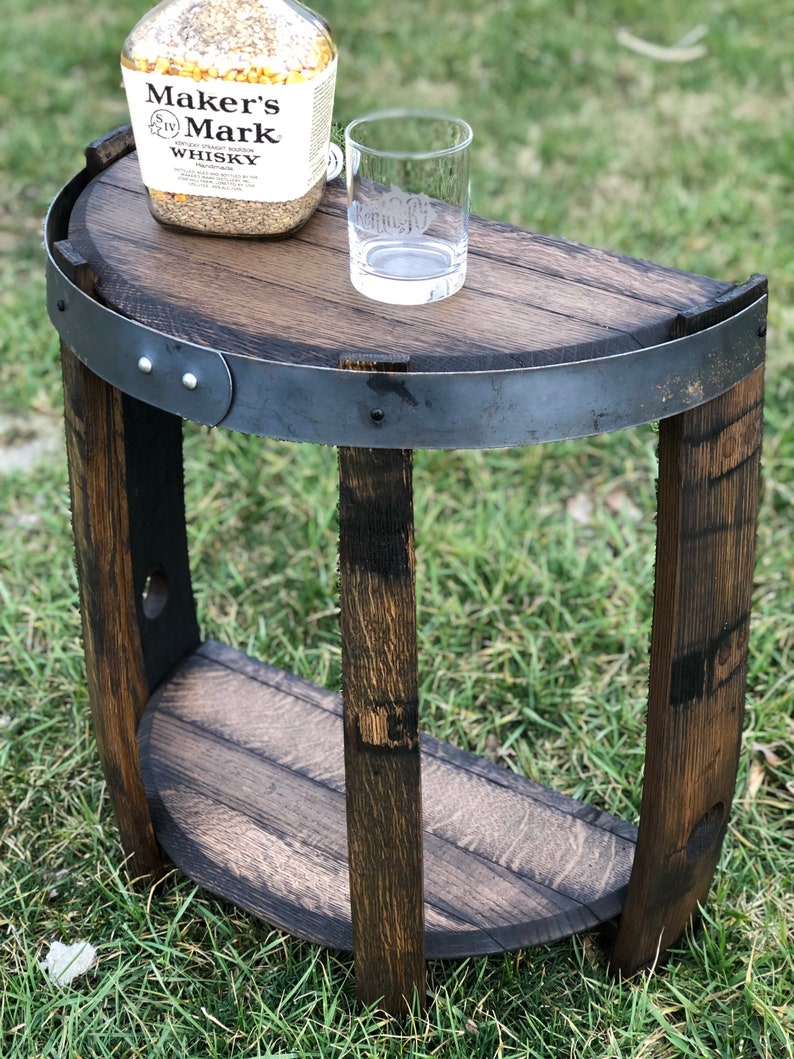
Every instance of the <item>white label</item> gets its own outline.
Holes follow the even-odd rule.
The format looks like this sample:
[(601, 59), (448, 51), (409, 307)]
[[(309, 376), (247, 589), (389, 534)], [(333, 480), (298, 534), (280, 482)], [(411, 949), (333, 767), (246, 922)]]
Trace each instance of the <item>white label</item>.
[(326, 173), (336, 73), (336, 59), (315, 78), (293, 85), (262, 85), (212, 80), (196, 82), (188, 78), (144, 73), (121, 66), (143, 182), (148, 188), (175, 193), (206, 195), (239, 200), (282, 202), (301, 197)]

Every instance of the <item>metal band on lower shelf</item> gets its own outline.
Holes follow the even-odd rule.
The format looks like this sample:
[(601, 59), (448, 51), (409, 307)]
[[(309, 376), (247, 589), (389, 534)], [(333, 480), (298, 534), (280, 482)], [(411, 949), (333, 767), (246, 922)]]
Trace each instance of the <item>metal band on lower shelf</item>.
[[(53, 244), (67, 236), (69, 212), (88, 178), (82, 173), (63, 189), (48, 213), (45, 231), (48, 311), (55, 329), (82, 362), (106, 381), (143, 400), (188, 419), (243, 432), (286, 440), (359, 447), (451, 449), (509, 447), (594, 435), (656, 421), (695, 407), (724, 393), (763, 363), (767, 298), (763, 297), (723, 322), (688, 336), (625, 353), (569, 363), (483, 372), (398, 373), (355, 371), (273, 361), (208, 348), (149, 328), (109, 309), (72, 284), (53, 257)], [(158, 373), (158, 363), (170, 366)]]

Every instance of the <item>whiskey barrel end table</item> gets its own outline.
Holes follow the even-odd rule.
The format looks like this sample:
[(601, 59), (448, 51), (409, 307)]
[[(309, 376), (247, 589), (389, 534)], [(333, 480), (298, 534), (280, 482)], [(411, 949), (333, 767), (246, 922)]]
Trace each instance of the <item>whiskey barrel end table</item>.
[[(476, 218), (472, 220), (468, 283), (457, 296), (432, 306), (390, 307), (366, 300), (348, 284), (344, 192), (330, 184), (320, 211), (297, 236), (280, 244), (208, 239), (164, 230), (149, 215), (129, 129), (120, 130), (88, 147), (86, 167), (58, 195), (47, 218), (48, 312), (61, 337), (67, 442), (88, 685), (99, 752), (131, 873), (156, 877), (168, 857), (202, 886), (303, 939), (354, 952), (359, 998), (397, 1014), (425, 995), (425, 958), (486, 954), (550, 941), (620, 918), (610, 965), (624, 975), (653, 962), (677, 939), (707, 895), (728, 822), (741, 741), (759, 487), (766, 293), (764, 276), (734, 285)], [(413, 449), (512, 447), (617, 430), (660, 422), (657, 549), (644, 780), (639, 828), (419, 732), (412, 465)], [(337, 445), (339, 453), (341, 696), (217, 642), (202, 642), (192, 594), (186, 530), (181, 440), (183, 419), (275, 438)]]

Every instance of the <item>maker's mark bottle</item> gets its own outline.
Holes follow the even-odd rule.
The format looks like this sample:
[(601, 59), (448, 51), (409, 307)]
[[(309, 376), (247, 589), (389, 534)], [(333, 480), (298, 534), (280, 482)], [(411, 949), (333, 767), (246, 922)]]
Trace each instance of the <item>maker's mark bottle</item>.
[(324, 20), (294, 0), (166, 0), (140, 19), (123, 46), (121, 65), (143, 181), (148, 190), (150, 208), (155, 218), (165, 225), (188, 231), (248, 237), (282, 237), (295, 231), (309, 219), (319, 203), (325, 185), (337, 61), (336, 49)]

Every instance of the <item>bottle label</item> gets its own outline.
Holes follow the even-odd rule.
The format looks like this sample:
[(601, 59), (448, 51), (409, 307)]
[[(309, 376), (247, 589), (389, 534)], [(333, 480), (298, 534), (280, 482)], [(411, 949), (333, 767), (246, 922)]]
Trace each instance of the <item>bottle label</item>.
[(143, 182), (147, 188), (178, 194), (215, 196), (228, 199), (273, 202), (289, 201), (304, 196), (326, 172), (337, 63), (336, 58), (315, 78), (291, 85), (261, 85), (219, 80), (194, 81), (188, 78), (142, 72), (121, 66)]

